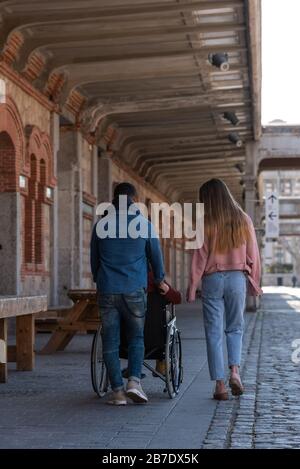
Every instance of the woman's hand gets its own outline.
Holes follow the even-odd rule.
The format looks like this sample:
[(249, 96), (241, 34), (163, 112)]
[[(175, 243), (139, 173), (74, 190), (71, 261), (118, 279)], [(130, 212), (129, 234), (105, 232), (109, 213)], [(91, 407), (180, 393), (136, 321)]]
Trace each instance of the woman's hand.
[(198, 288), (193, 287), (190, 285), (189, 285), (186, 292), (186, 301), (189, 303), (191, 303), (195, 301), (196, 299), (201, 297), (201, 290)]
[(195, 294), (193, 294), (191, 287), (192, 286), (188, 286), (186, 293), (186, 301), (189, 303), (193, 303), (191, 302), (195, 301)]

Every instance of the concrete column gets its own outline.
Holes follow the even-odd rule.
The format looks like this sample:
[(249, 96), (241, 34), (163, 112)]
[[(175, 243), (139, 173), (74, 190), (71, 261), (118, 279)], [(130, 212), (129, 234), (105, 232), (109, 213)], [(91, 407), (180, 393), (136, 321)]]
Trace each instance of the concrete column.
[(246, 176), (251, 176), (255, 177), (257, 176), (258, 168), (259, 160), (258, 162), (259, 156), (259, 143), (257, 142), (251, 141), (246, 144), (246, 166), (245, 168), (246, 172)]
[[(257, 179), (258, 157), (258, 144), (255, 142), (248, 142), (246, 149), (246, 173), (244, 178), (245, 186), (245, 211), (251, 218), (255, 227), (257, 227), (256, 207), (257, 203), (257, 196), (256, 183)], [(259, 302), (257, 298), (247, 295), (246, 310), (256, 312)]]
[(175, 287), (173, 288), (177, 288), (177, 252), (176, 248), (175, 243), (176, 242), (172, 241), (171, 246), (171, 273), (172, 285)]
[(256, 189), (255, 184), (256, 180), (254, 177), (250, 176), (246, 176), (244, 177), (245, 189), (245, 209), (246, 213), (250, 216), (254, 224), (255, 224), (256, 220)]
[(83, 237), (83, 225), (82, 202), (82, 174), (80, 164), (80, 159), (82, 151), (82, 135), (78, 132), (76, 132), (76, 145), (77, 163), (73, 167), (72, 175), (73, 177), (74, 203), (73, 207), (74, 227), (74, 242), (72, 251), (73, 257), (72, 282), (75, 288), (82, 288), (82, 259)]
[(112, 162), (111, 157), (104, 152), (100, 152), (98, 160), (98, 182), (97, 201), (98, 203), (105, 202), (111, 202), (113, 194), (112, 193)]
[[(50, 305), (55, 306), (59, 305), (58, 292), (58, 223), (58, 187), (56, 186), (53, 190), (53, 204), (51, 208), (50, 221), (50, 254), (51, 276), (50, 298), (49, 299)], [(54, 177), (57, 177), (57, 155), (59, 150), (60, 140), (59, 119), (59, 115), (55, 113), (52, 113), (51, 120), (51, 137), (53, 153), (53, 169)]]
[(91, 191), (94, 196), (97, 197), (98, 193), (98, 147), (95, 145), (93, 145), (92, 152), (92, 189)]
[(82, 288), (82, 185), (82, 180), (80, 164), (80, 159), (82, 148), (82, 137), (80, 133), (73, 129), (61, 127), (60, 136), (60, 148), (58, 154), (57, 168), (58, 170), (58, 190), (59, 222), (58, 231), (59, 237), (58, 262), (59, 284), (59, 303), (64, 304), (69, 303), (66, 294), (70, 288)]
[(21, 253), (21, 228), (20, 224), (21, 216), (20, 208), (21, 200), (20, 192), (2, 192), (0, 195), (0, 221), (2, 219), (0, 235), (0, 295), (19, 295), (21, 292)]
[(183, 296), (183, 300), (185, 300), (185, 296), (189, 282), (190, 273), (191, 257), (191, 251), (189, 250), (184, 249), (184, 269), (183, 267), (184, 275), (184, 279)]
[(181, 269), (180, 274), (181, 284), (180, 288), (182, 295), (184, 295), (186, 290), (186, 280), (185, 271), (186, 257), (186, 253), (183, 244), (183, 248), (181, 251)]
[(256, 220), (255, 216), (256, 216), (255, 210), (257, 197), (256, 194), (256, 189), (255, 185), (257, 180), (258, 162), (258, 142), (248, 142), (246, 148), (246, 163), (244, 180), (245, 184), (245, 210), (252, 219), (255, 225)]
[[(92, 156), (92, 193), (98, 202), (98, 147), (95, 145), (93, 145)], [(94, 213), (94, 223), (97, 221), (96, 210), (95, 208)]]

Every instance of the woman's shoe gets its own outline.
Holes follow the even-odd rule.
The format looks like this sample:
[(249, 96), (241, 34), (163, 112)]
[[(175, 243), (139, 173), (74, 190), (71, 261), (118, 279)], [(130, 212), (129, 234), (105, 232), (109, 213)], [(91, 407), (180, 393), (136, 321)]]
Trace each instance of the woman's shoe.
[(244, 392), (244, 388), (238, 376), (231, 376), (229, 380), (229, 384), (233, 396), (239, 396), (243, 394)]
[(215, 392), (213, 396), (214, 399), (220, 401), (224, 401), (229, 399), (229, 396), (227, 390), (226, 392), (218, 393)]
[(215, 390), (213, 396), (214, 399), (220, 401), (224, 401), (229, 399), (228, 390), (227, 392), (226, 386), (223, 380), (217, 380)]

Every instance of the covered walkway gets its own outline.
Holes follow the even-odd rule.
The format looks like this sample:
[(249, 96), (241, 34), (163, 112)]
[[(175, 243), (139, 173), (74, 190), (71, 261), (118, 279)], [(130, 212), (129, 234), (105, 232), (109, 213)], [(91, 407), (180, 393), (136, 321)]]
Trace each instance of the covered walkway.
[[(8, 218), (1, 233), (0, 294), (47, 294), (49, 306), (69, 305), (67, 290), (94, 288), (90, 273), (89, 258), (89, 243), (98, 203), (110, 201), (116, 183), (130, 181), (136, 186), (140, 201), (148, 205), (160, 202), (196, 202), (200, 184), (213, 176), (222, 177), (255, 222), (256, 176), (253, 172), (253, 143), (260, 138), (261, 32), (261, 0), (183, 0), (102, 0), (57, 0), (49, 2), (44, 0), (8, 0), (0, 4), (2, 23), (0, 29), (0, 79), (5, 86), (5, 99), (0, 99), (0, 168), (4, 168), (0, 186), (0, 215)], [(176, 288), (184, 292), (187, 285), (189, 254), (184, 248), (184, 239), (163, 239), (162, 243), (167, 277)], [(4, 276), (12, 263), (17, 267)], [(10, 170), (6, 170), (8, 157), (11, 162)], [(12, 233), (15, 240), (14, 246), (10, 241)], [(7, 215), (8, 203), (12, 209)], [(17, 224), (17, 213), (21, 214)]]
[[(178, 308), (178, 315), (183, 337), (184, 363), (184, 381), (182, 391), (176, 400), (170, 400), (162, 391), (162, 383), (148, 374), (143, 383), (150, 399), (149, 406), (130, 406), (121, 409), (108, 406), (93, 394), (89, 374), (91, 335), (77, 336), (66, 351), (50, 356), (37, 355), (37, 371), (20, 373), (11, 371), (9, 383), (0, 387), (0, 448), (7, 448), (160, 448), (242, 448), (253, 447), (274, 448), (300, 447), (299, 364), (292, 363), (292, 342), (300, 336), (300, 289), (267, 287), (261, 310), (257, 314), (247, 313), (242, 370), (246, 391), (241, 399), (232, 398), (228, 401), (217, 403), (211, 399), (212, 386), (209, 380), (205, 352), (205, 343), (199, 303)], [(39, 334), (37, 348), (41, 348), (48, 336)]]
[[(153, 203), (196, 202), (200, 184), (213, 176), (223, 178), (254, 223), (260, 246), (264, 243), (263, 198), (261, 172), (272, 168), (299, 169), (299, 128), (261, 129), (261, 0), (52, 0), (8, 0), (0, 3), (0, 181), (0, 296), (42, 295), (47, 303), (47, 320), (59, 320), (63, 309), (71, 305), (68, 290), (93, 290), (89, 258), (89, 248), (92, 228), (97, 219), (96, 208), (99, 203), (110, 201), (116, 184), (127, 180), (136, 186), (140, 201), (148, 207)], [(200, 303), (177, 307), (179, 325), (182, 331), (184, 356), (184, 383), (178, 399), (169, 400), (160, 381), (147, 374), (143, 385), (150, 398), (149, 405), (118, 409), (109, 407), (94, 395), (90, 380), (90, 353), (92, 336), (78, 334), (65, 351), (48, 356), (37, 353), (35, 371), (20, 374), (10, 365), (9, 382), (0, 386), (0, 448), (181, 448), (296, 447), (300, 445), (299, 364), (292, 362), (293, 341), (300, 338), (300, 289), (267, 289), (257, 314), (247, 313), (242, 372), (247, 391), (241, 399), (217, 403), (211, 399), (212, 387), (208, 375)], [(185, 248), (185, 239), (172, 237), (161, 240), (167, 280), (184, 295), (188, 281), (190, 254)], [(46, 334), (37, 334), (37, 352), (41, 350), (50, 337)], [(2, 343), (6, 342), (6, 317), (0, 335)], [(298, 218), (297, 203), (293, 202), (293, 214)], [(286, 214), (290, 199), (281, 205)], [(6, 343), (2, 360), (6, 365)], [(257, 305), (248, 303), (254, 311)]]

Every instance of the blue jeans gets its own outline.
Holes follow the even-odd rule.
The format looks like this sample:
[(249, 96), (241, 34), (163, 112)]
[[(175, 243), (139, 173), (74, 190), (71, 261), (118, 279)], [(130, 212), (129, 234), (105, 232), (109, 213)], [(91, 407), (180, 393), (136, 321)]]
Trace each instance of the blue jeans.
[(120, 337), (120, 330), (121, 320), (124, 321), (128, 343), (128, 365), (129, 379), (139, 382), (140, 380), (144, 355), (144, 327), (146, 308), (146, 291), (142, 288), (130, 294), (107, 294), (99, 295), (99, 303), (102, 326), (103, 358), (107, 369), (112, 389), (115, 391), (123, 389), (123, 380), (121, 371), (119, 355)]
[(244, 320), (243, 317), (245, 306), (247, 281), (246, 276), (242, 271), (227, 271), (223, 272), (218, 272), (204, 276), (202, 283), (202, 299), (208, 361), (211, 380), (224, 380), (225, 376), (224, 369), (223, 340), (223, 330), (224, 312), (225, 314), (225, 331), (229, 366), (235, 365), (239, 366), (241, 360), (242, 340)]

